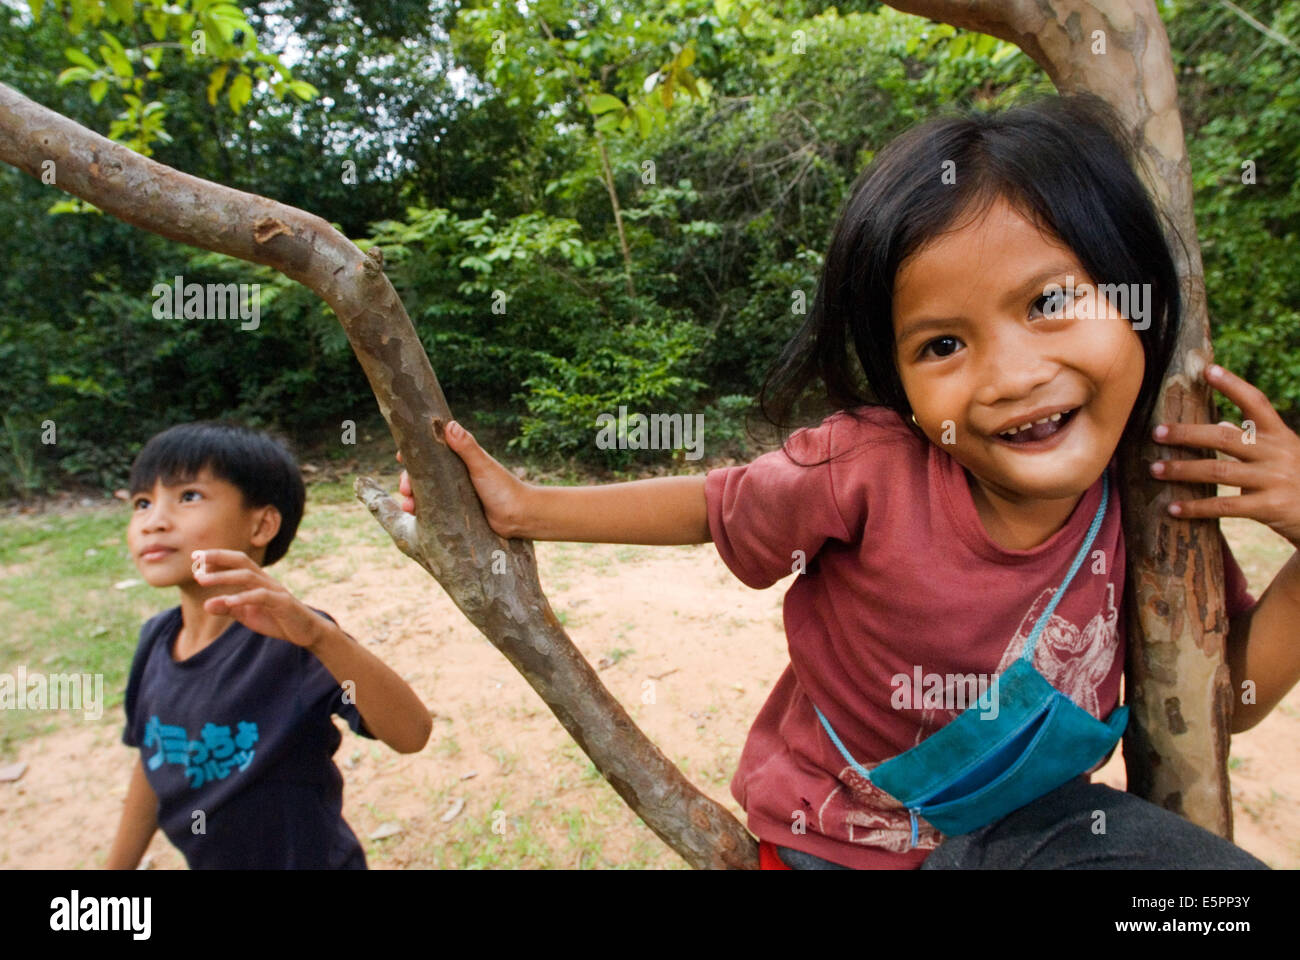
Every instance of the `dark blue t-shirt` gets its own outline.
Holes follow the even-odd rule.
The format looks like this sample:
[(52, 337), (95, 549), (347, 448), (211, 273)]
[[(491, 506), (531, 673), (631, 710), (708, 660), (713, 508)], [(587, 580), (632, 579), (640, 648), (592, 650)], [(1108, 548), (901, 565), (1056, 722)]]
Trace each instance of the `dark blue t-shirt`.
[(179, 606), (152, 618), (144, 624), (126, 688), (124, 744), (140, 748), (146, 775), (159, 800), (158, 824), (193, 868), (287, 869), (292, 868), (366, 868), (364, 851), (342, 816), (342, 777), (332, 758), (342, 739), (330, 715), (341, 715), (355, 732), (373, 739), (354, 703), (345, 703), (344, 690), (312, 652), (291, 643), (255, 633), (236, 621), (206, 648), (180, 663), (172, 658), (172, 647), (182, 623)]

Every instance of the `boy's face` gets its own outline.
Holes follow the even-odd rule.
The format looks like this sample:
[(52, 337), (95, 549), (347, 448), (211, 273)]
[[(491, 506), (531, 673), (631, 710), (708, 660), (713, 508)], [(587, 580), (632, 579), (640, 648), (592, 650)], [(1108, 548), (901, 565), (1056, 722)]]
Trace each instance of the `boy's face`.
[(192, 551), (219, 548), (240, 550), (260, 563), (266, 546), (279, 530), (280, 515), (274, 506), (246, 507), (241, 490), (227, 481), (217, 478), (206, 468), (191, 480), (172, 485), (157, 481), (152, 490), (134, 490), (131, 498), (132, 514), (128, 525), (127, 540), (132, 557), (145, 581), (156, 587), (194, 585)]
[[(1102, 473), (1117, 446), (1140, 389), (1146, 361), (1138, 331), (1101, 295), (1086, 304), (1055, 309), (1043, 292), (1053, 282), (1069, 290), (1069, 274), (1077, 291), (1112, 281), (1090, 277), (1071, 249), (1045, 235), (1000, 198), (980, 217), (936, 239), (903, 265), (895, 283), (894, 320), (899, 375), (921, 429), (974, 475), (978, 483), (1012, 503), (1067, 499), (1085, 492)], [(1026, 444), (1010, 441), (1001, 431), (1060, 411), (1073, 411), (1057, 421), (1057, 434)], [(917, 326), (927, 320), (939, 321), (935, 326)]]

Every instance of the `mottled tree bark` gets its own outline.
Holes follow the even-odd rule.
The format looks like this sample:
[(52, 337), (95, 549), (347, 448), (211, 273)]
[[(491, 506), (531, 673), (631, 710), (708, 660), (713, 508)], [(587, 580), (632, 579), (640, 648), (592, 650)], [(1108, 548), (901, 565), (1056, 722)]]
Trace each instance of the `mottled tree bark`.
[(367, 376), (408, 471), (421, 512), (418, 519), (401, 511), (389, 494), (368, 478), (357, 479), (357, 493), (402, 550), (430, 571), (462, 611), (521, 672), (617, 792), (657, 835), (696, 868), (757, 868), (757, 842), (729, 811), (696, 789), (636, 725), (568, 638), (541, 590), (531, 541), (502, 539), (489, 528), (462, 461), (442, 441), (441, 426), (451, 415), (429, 360), (401, 302), (385, 274), (377, 248), (368, 256), (321, 218), (277, 202), (180, 173), (110, 141), (0, 84), (0, 159), (39, 178), (51, 160), (57, 188), (84, 199), (116, 218), (176, 241), (272, 267), (313, 290), (334, 309)]
[[(1227, 838), (1232, 838), (1231, 805), (1227, 768), (1233, 690), (1223, 652), (1228, 629), (1217, 521), (1176, 519), (1166, 512), (1169, 502), (1215, 495), (1209, 487), (1151, 480), (1145, 465), (1154, 459), (1194, 458), (1187, 449), (1159, 447), (1149, 441), (1123, 468), (1123, 498), (1127, 564), (1128, 659), (1125, 696), (1133, 712), (1123, 745), (1131, 791)], [(1171, 246), (1180, 278), (1184, 309), (1182, 331), (1151, 422), (1213, 423), (1211, 392), (1199, 375), (1211, 357), (1204, 279), (1194, 220), (1191, 175), (1177, 101), (1176, 81), (1167, 35), (1151, 0), (889, 0), (892, 7), (1014, 42), (1043, 68), (1061, 93), (1092, 92), (1111, 104), (1140, 146), (1143, 177), (1173, 232)]]

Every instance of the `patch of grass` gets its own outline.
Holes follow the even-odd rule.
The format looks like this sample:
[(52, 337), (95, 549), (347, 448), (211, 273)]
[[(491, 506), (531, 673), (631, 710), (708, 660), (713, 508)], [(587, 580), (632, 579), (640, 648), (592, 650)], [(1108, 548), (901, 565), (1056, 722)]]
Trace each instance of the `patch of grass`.
[(497, 761), (500, 775), (505, 776), (509, 775), (516, 768), (519, 758), (519, 754), (515, 753), (499, 748), (491, 752), (492, 757)]
[(551, 847), (535, 831), (530, 816), (510, 815), (505, 808), (507, 795), (497, 796), (487, 817), (473, 816), (466, 811), (456, 822), (455, 836), (444, 841), (434, 852), (438, 867), (453, 869), (549, 869), (565, 865), (556, 862)]
[(332, 481), (320, 481), (312, 483), (307, 487), (308, 497), (308, 510), (315, 504), (354, 504), (359, 503), (354, 493), (352, 479)]
[[(154, 590), (142, 582), (119, 590), (113, 584), (141, 578), (127, 552), (125, 536), (128, 507), (106, 508), (98, 507), (55, 517), (0, 517), (0, 566), (5, 570), (0, 582), (0, 616), (7, 627), (0, 638), (0, 672), (14, 674), (21, 665), (29, 674), (70, 673), (102, 675), (105, 711), (121, 703), (127, 675), (143, 621), (178, 602), (176, 591)], [(82, 712), (39, 710), (6, 710), (0, 713), (0, 757), (11, 758), (19, 741), (56, 730), (70, 720), (81, 722)]]

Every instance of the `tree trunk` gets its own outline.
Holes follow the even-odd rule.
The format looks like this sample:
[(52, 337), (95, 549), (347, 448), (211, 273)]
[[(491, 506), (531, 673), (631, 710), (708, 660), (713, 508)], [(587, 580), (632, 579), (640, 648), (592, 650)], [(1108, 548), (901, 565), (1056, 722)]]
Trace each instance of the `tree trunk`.
[(440, 427), (451, 416), (430, 362), (396, 293), (384, 273), (378, 247), (365, 254), (321, 218), (277, 202), (180, 173), (110, 141), (0, 84), (0, 159), (39, 178), (45, 161), (53, 161), (57, 188), (87, 200), (116, 218), (179, 242), (273, 267), (319, 294), (335, 311), (367, 376), (410, 475), (415, 496), (422, 509), (418, 519), (401, 511), (389, 494), (367, 477), (356, 480), (357, 494), (401, 549), (427, 569), (466, 615), (527, 679), (606, 779), (648, 826), (695, 868), (757, 868), (757, 842), (729, 811), (696, 789), (635, 724), (567, 637), (540, 588), (531, 541), (501, 539), (489, 527), (461, 459), (446, 447)]
[[(1185, 448), (1159, 447), (1148, 441), (1133, 460), (1122, 465), (1127, 571), (1128, 658), (1125, 696), (1133, 712), (1123, 746), (1130, 791), (1230, 840), (1231, 806), (1227, 768), (1232, 694), (1224, 652), (1227, 631), (1222, 560), (1215, 520), (1180, 520), (1167, 514), (1169, 502), (1215, 495), (1209, 487), (1153, 481), (1144, 465), (1152, 460), (1194, 458)], [(1140, 171), (1160, 211), (1183, 240), (1170, 236), (1184, 307), (1182, 329), (1152, 422), (1214, 423), (1211, 393), (1200, 374), (1212, 356), (1202, 264), (1195, 230), (1191, 174), (1178, 107), (1176, 82), (1167, 35), (1151, 0), (889, 0), (894, 8), (1013, 41), (1043, 68), (1061, 93), (1092, 92), (1108, 102), (1133, 134), (1147, 168)]]

